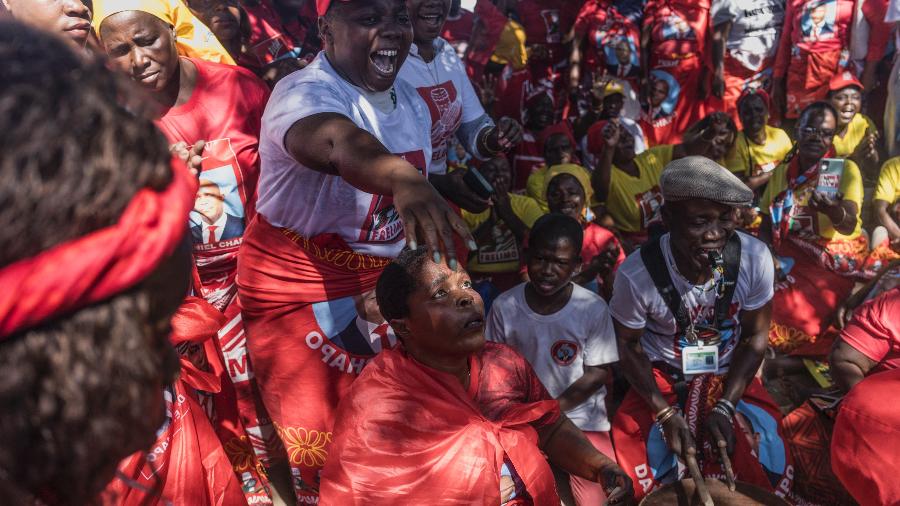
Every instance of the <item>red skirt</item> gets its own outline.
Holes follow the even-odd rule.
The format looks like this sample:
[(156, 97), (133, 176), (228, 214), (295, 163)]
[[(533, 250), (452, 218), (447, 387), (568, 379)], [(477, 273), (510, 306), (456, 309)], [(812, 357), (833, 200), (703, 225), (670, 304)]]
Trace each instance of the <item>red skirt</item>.
[[(336, 406), (365, 365), (374, 355), (373, 350), (360, 348), (360, 341), (370, 337), (359, 335), (358, 318), (365, 319), (366, 301), (388, 259), (363, 255), (338, 246), (332, 235), (307, 239), (288, 230), (273, 227), (259, 214), (246, 231), (238, 262), (238, 295), (247, 336), (247, 346), (264, 404), (285, 447), (299, 501), (312, 501), (318, 496), (319, 472), (324, 464), (333, 438), (332, 431)], [(377, 346), (391, 347), (386, 336)]]
[(831, 335), (828, 331), (838, 306), (849, 296), (855, 283), (853, 277), (840, 274), (824, 266), (807, 252), (789, 240), (783, 240), (778, 250), (779, 256), (791, 258), (795, 262), (787, 273), (787, 280), (777, 283), (772, 306), (773, 310), (769, 338), (769, 344), (779, 352), (810, 356), (826, 355), (830, 349), (830, 342), (818, 342), (823, 338)]

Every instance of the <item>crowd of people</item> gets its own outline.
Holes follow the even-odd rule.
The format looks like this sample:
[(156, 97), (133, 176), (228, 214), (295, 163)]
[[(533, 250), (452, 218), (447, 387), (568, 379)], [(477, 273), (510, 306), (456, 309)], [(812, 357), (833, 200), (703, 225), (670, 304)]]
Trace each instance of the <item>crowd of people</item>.
[(509, 506), (631, 504), (689, 478), (751, 485), (775, 501), (801, 505), (900, 504), (900, 409), (890, 399), (900, 385), (900, 35), (900, 0), (478, 0), (469, 12), (456, 0), (1, 0), (0, 28), (0, 214), (5, 224), (0, 242), (0, 338), (0, 503), (37, 505), (500, 504)]

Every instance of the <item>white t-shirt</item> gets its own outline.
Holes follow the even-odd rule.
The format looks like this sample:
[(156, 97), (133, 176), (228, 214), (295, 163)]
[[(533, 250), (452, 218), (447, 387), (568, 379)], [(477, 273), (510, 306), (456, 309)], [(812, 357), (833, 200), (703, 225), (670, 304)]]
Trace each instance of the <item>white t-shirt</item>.
[[(660, 295), (640, 255), (640, 251), (636, 251), (627, 257), (617, 271), (610, 307), (611, 316), (620, 324), (631, 329), (645, 329), (641, 342), (643, 350), (651, 362), (662, 361), (677, 369), (681, 369), (681, 349), (687, 344), (683, 335), (676, 336), (677, 327), (674, 316)], [(722, 330), (722, 340), (719, 345), (719, 375), (727, 370), (733, 352), (740, 338), (740, 311), (757, 309), (765, 305), (774, 295), (774, 264), (768, 249), (762, 241), (737, 231), (741, 241), (741, 256), (739, 273), (729, 313), (732, 327)], [(677, 270), (672, 256), (669, 233), (661, 237), (661, 247), (674, 287), (680, 295), (695, 325), (714, 325), (715, 302), (716, 298), (715, 279), (703, 286), (691, 285)]]
[[(618, 361), (618, 351), (613, 327), (605, 300), (592, 292), (574, 283), (570, 300), (560, 311), (549, 315), (540, 315), (531, 310), (526, 302), (524, 292), (526, 283), (522, 283), (502, 294), (494, 301), (489, 315), (486, 330), (487, 339), (514, 347), (528, 360), (551, 396), (557, 397), (584, 374), (584, 366), (599, 366)], [(580, 405), (566, 412), (575, 425), (586, 431), (609, 431), (610, 427), (604, 400), (606, 391), (605, 385)]]
[[(409, 55), (399, 73), (399, 78), (414, 86), (430, 114), (431, 122), (432, 160), (430, 173), (441, 174), (446, 173), (448, 141), (457, 131), (462, 123), (467, 123), (481, 118), (485, 113), (463, 65), (452, 46), (443, 39), (439, 37), (434, 40), (435, 58), (427, 64), (419, 55), (416, 44), (412, 44)], [(474, 152), (471, 146), (464, 146), (470, 153)]]
[(393, 91), (373, 93), (358, 88), (340, 77), (330, 64), (324, 52), (320, 52), (310, 65), (283, 78), (274, 88), (263, 115), (259, 146), (261, 165), (257, 209), (272, 225), (288, 228), (308, 238), (325, 233), (336, 233), (356, 252), (385, 257), (395, 257), (403, 247), (403, 229), (391, 197), (371, 194), (355, 188), (339, 176), (321, 173), (306, 167), (294, 159), (284, 146), (284, 136), (295, 122), (312, 115), (329, 112), (344, 115), (360, 128), (369, 132), (391, 152), (406, 159), (426, 176), (431, 158), (430, 119), (414, 88), (397, 78)]
[(731, 21), (732, 25), (726, 45), (726, 49), (730, 55), (742, 63), (748, 69), (756, 71), (761, 70), (767, 59), (774, 58), (778, 45), (779, 35), (783, 27), (785, 11), (785, 0), (715, 0), (710, 8), (714, 26)]

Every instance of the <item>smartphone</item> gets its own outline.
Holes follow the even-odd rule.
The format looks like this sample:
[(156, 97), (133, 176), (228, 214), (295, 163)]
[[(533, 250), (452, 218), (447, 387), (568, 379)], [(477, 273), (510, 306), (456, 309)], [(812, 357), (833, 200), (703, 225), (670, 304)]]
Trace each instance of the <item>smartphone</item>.
[(839, 191), (844, 165), (844, 159), (825, 158), (820, 161), (819, 172), (816, 191), (826, 194), (830, 196), (835, 196)]
[(484, 199), (487, 199), (496, 192), (491, 185), (475, 167), (469, 167), (463, 177), (463, 180), (468, 187), (480, 197)]

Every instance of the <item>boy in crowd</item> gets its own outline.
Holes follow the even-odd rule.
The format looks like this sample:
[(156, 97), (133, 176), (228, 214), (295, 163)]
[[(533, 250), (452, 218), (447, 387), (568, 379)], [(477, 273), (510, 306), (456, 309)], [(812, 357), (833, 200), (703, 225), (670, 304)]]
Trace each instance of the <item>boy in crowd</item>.
[[(610, 374), (608, 365), (618, 360), (614, 331), (606, 303), (596, 294), (571, 282), (581, 265), (582, 226), (574, 218), (558, 213), (551, 213), (537, 220), (532, 229), (526, 254), (527, 267), (530, 281), (520, 284), (499, 296), (495, 301), (488, 318), (486, 336), (489, 340), (506, 344), (515, 348), (528, 360), (551, 395), (559, 400), (560, 407), (601, 453), (612, 454), (609, 432), (610, 426), (605, 407), (606, 383)], [(571, 485), (577, 504), (600, 504), (604, 496), (601, 485), (572, 476)]]

